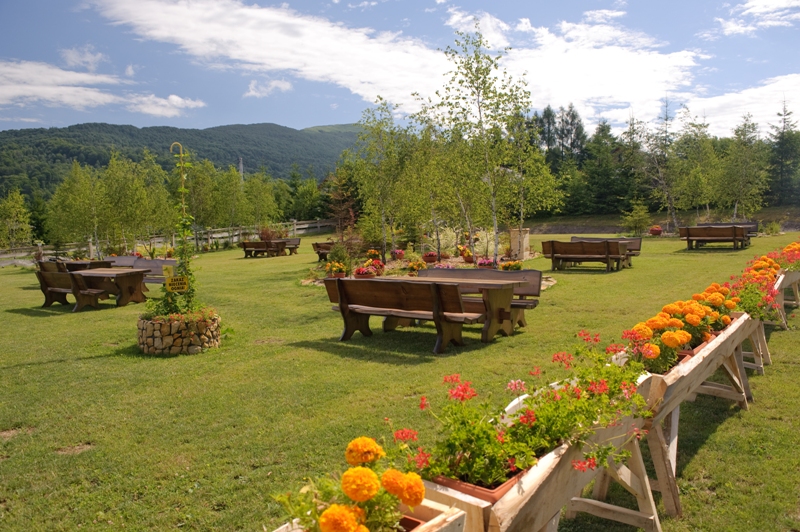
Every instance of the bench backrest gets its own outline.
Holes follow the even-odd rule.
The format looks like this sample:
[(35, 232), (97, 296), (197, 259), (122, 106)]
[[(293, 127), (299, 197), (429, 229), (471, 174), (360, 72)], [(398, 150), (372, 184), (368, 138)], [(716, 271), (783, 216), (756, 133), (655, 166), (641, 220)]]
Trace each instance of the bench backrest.
[(456, 269), (435, 268), (431, 269), (426, 269), (418, 271), (418, 276), (427, 278), (444, 280), (456, 278), (498, 280), (525, 281), (529, 284), (523, 286), (514, 288), (513, 292), (515, 296), (524, 296), (539, 297), (541, 290), (541, 284), (542, 272), (538, 270), (524, 270), (508, 271), (485, 269), (472, 268), (466, 269)]
[(463, 303), (457, 284), (451, 283), (429, 283), (393, 281), (374, 279), (326, 279), (325, 282), (330, 300), (341, 305), (342, 301), (349, 305), (357, 305), (380, 308), (413, 311), (464, 313)]
[(294, 246), (299, 246), (301, 238), (289, 238), (291, 239), (286, 239), (286, 245), (287, 247)]
[(618, 256), (627, 254), (627, 247), (625, 241), (612, 241), (604, 240), (599, 242), (593, 242), (579, 241), (575, 242), (547, 241), (543, 241), (543, 252), (546, 257), (550, 258), (554, 255), (584, 257), (595, 256)]
[(47, 272), (53, 272), (66, 271), (65, 269), (63, 270), (59, 269), (57, 262), (53, 261), (37, 261), (38, 266), (40, 271)]
[(105, 261), (106, 260), (112, 263), (113, 267), (133, 267), (138, 257), (130, 255), (126, 255), (124, 256), (110, 257), (106, 257)]
[(607, 241), (612, 242), (626, 242), (627, 252), (640, 252), (643, 238), (639, 237), (630, 237), (632, 238), (620, 237), (607, 238), (597, 237), (586, 237), (572, 236), (570, 241), (574, 242), (578, 241), (595, 242)]
[(244, 249), (267, 249), (267, 242), (259, 241), (254, 242), (240, 242), (241, 247)]
[(72, 282), (70, 277), (70, 273), (64, 272), (55, 272), (41, 271), (36, 273), (42, 283), (43, 282), (48, 288), (72, 289)]
[(163, 266), (167, 265), (175, 267), (177, 264), (177, 259), (148, 259), (138, 258), (134, 264), (134, 268), (150, 269), (150, 272), (144, 275), (152, 277), (157, 276), (163, 276)]
[(696, 226), (683, 228), (679, 228), (681, 237), (700, 238), (704, 237), (717, 238), (730, 238), (745, 239), (747, 236), (747, 228), (743, 226), (732, 225), (726, 226)]
[(715, 222), (707, 223), (697, 223), (696, 226), (698, 227), (713, 226), (728, 226), (732, 225), (746, 227), (748, 234), (757, 234), (758, 230), (758, 222), (747, 222), (725, 223)]
[(321, 242), (314, 242), (313, 244), (312, 242), (312, 247), (315, 252), (320, 251), (330, 251), (333, 245), (332, 243), (325, 242), (319, 243)]

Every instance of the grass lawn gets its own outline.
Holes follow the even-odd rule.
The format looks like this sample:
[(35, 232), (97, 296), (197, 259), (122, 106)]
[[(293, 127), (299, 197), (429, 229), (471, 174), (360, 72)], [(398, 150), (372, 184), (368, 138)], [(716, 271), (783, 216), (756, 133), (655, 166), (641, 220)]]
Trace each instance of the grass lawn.
[[(133, 304), (119, 309), (104, 301), (101, 309), (72, 314), (71, 307), (40, 308), (43, 298), (32, 270), (10, 267), (0, 269), (0, 309), (4, 318), (0, 334), (0, 530), (167, 529), (273, 530), (280, 524), (280, 511), (269, 494), (297, 488), (304, 477), (342, 468), (344, 446), (359, 435), (390, 436), (383, 418), (390, 417), (396, 427), (420, 429), (421, 444), (429, 443), (433, 424), (418, 408), (419, 395), (427, 395), (435, 408), (445, 400), (441, 376), (457, 372), (498, 405), (508, 403), (504, 385), (511, 379), (532, 380), (527, 371), (538, 365), (546, 369), (542, 384), (558, 378), (551, 354), (574, 346), (580, 329), (601, 333), (604, 344), (619, 339), (622, 330), (656, 313), (664, 304), (690, 295), (741, 270), (749, 258), (798, 240), (798, 233), (752, 239), (753, 245), (744, 251), (712, 246), (689, 253), (678, 239), (647, 239), (632, 269), (606, 274), (600, 265), (552, 274), (558, 284), (542, 293), (540, 306), (528, 314), (528, 329), (483, 346), (478, 327), (465, 327), (465, 346), (435, 357), (431, 352), (435, 337), (432, 325), (384, 334), (373, 317), (374, 336), (340, 343), (341, 316), (331, 311), (324, 288), (299, 284), (317, 262), (307, 237), (296, 256), (244, 260), (241, 250), (204, 254), (196, 262), (200, 298), (218, 309), (227, 332), (222, 348), (198, 355), (159, 358), (140, 355), (135, 344), (136, 318), (143, 307)], [(756, 402), (745, 412), (725, 400), (703, 396), (681, 408), (678, 478), (684, 512), (683, 519), (667, 519), (660, 505), (663, 530), (763, 531), (800, 530), (800, 417), (800, 364), (798, 318), (791, 317), (789, 331), (767, 329), (773, 365), (750, 381)], [(561, 524), (560, 531), (634, 530), (583, 516)], [(633, 508), (636, 501), (621, 489), (613, 489), (611, 500)], [(549, 271), (549, 260), (527, 260), (525, 267)], [(565, 235), (531, 235), (532, 247), (544, 239), (557, 239)]]

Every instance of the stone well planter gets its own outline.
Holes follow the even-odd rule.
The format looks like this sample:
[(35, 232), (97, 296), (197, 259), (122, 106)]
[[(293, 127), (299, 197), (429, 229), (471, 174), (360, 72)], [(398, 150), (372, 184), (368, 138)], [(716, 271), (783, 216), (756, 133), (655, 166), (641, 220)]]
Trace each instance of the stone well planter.
[(221, 332), (220, 325), (221, 319), (218, 315), (207, 320), (189, 321), (138, 320), (138, 346), (144, 354), (161, 355), (196, 354), (207, 348), (219, 347)]

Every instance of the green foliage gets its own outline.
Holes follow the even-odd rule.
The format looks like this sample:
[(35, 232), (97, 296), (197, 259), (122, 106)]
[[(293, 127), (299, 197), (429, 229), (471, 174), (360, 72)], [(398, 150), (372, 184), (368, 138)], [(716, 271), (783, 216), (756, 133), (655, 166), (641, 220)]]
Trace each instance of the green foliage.
[(30, 214), (26, 206), (24, 199), (18, 190), (12, 190), (4, 199), (0, 200), (0, 248), (11, 248), (30, 244), (32, 239), (32, 228), (30, 222)]
[(647, 206), (640, 202), (635, 202), (632, 207), (632, 209), (629, 213), (625, 213), (622, 217), (621, 222), (625, 229), (634, 236), (640, 235), (648, 229), (652, 223), (652, 220), (648, 210)]
[(763, 232), (769, 235), (776, 235), (780, 233), (782, 229), (780, 223), (776, 221), (769, 221), (763, 228)]

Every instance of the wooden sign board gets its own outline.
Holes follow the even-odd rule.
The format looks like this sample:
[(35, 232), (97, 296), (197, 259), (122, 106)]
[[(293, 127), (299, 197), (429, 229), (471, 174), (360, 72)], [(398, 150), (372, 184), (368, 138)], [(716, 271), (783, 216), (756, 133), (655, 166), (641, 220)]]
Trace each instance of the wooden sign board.
[(185, 292), (188, 288), (188, 278), (184, 276), (178, 276), (174, 277), (167, 277), (165, 281), (166, 285), (167, 292)]

